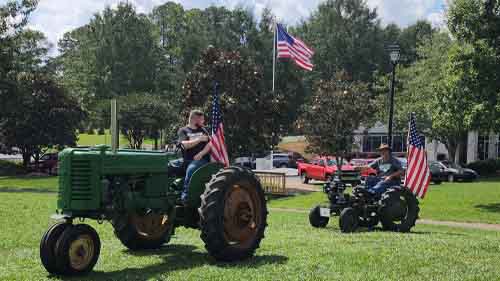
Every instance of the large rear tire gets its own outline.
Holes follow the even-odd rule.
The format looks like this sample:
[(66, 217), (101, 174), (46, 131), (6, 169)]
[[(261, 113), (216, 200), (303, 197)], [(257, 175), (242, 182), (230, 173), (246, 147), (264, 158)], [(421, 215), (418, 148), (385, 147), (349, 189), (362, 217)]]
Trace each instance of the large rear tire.
[(320, 214), (320, 206), (316, 206), (310, 210), (309, 215), (309, 221), (311, 225), (312, 226), (316, 228), (322, 228), (326, 227), (329, 221), (329, 218), (327, 217), (322, 217)]
[(199, 209), (201, 232), (201, 237), (209, 254), (219, 261), (237, 261), (253, 256), (261, 241), (264, 237), (264, 232), (267, 225), (267, 208), (263, 190), (258, 179), (250, 170), (239, 167), (229, 167), (216, 174), (206, 186), (206, 191), (201, 195), (202, 202)]
[(414, 194), (409, 190), (405, 188), (406, 189), (392, 189), (382, 195), (382, 203), (379, 212), (380, 219), (384, 230), (399, 232), (409, 232), (415, 224), (418, 217), (419, 211), (418, 201)]
[(115, 219), (113, 225), (115, 229), (114, 233), (121, 242), (125, 246), (131, 250), (156, 249), (169, 242), (174, 228), (173, 217), (172, 215), (161, 214), (157, 213), (140, 214), (137, 212), (132, 212), (124, 218), (125, 223), (121, 223)]
[(68, 227), (72, 227), (72, 224), (65, 222), (58, 222), (50, 227), (45, 233), (42, 238), (40, 244), (40, 258), (45, 269), (51, 274), (57, 275), (63, 272), (57, 267), (56, 256), (55, 250), (57, 242), (63, 233)]

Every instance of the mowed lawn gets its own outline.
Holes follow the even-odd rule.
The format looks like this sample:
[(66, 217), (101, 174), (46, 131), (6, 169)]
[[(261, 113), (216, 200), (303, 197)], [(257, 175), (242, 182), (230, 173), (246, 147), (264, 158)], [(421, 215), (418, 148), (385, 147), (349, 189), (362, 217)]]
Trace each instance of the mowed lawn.
[[(341, 234), (336, 223), (332, 222), (326, 229), (315, 229), (309, 226), (306, 213), (271, 211), (266, 235), (255, 257), (246, 261), (230, 264), (217, 263), (207, 254), (199, 237), (199, 231), (179, 228), (169, 245), (155, 251), (130, 252), (114, 237), (109, 223), (99, 225), (92, 221), (88, 222), (97, 229), (102, 243), (101, 256), (94, 272), (85, 277), (62, 280), (271, 280), (466, 280), (500, 280), (500, 232), (472, 230), (444, 227), (418, 225), (411, 234), (403, 234), (379, 231), (350, 234)], [(0, 192), (0, 199), (2, 203), (0, 222), (2, 226), (0, 233), (0, 280), (60, 280), (48, 276), (39, 260), (39, 240), (51, 222), (49, 218), (55, 207), (55, 194), (20, 192)]]
[[(495, 223), (500, 224), (500, 178), (488, 179), (475, 182), (444, 183), (440, 185), (430, 185), (429, 190), (425, 198), (419, 202), (421, 210), (420, 215), (421, 218), (440, 220), (469, 222)], [(327, 197), (322, 191), (309, 194), (273, 200), (269, 203), (271, 207), (280, 208), (303, 209), (307, 210), (320, 203), (327, 203)]]
[[(107, 145), (111, 145), (111, 135), (108, 130), (107, 132), (106, 130), (106, 134), (102, 135), (94, 134), (79, 134), (78, 137), (77, 145), (80, 146), (93, 146), (103, 144)], [(129, 143), (127, 139), (124, 135), (120, 134), (120, 147), (127, 147)], [(153, 140), (147, 139), (145, 139), (143, 144), (147, 144), (151, 145), (153, 144)]]

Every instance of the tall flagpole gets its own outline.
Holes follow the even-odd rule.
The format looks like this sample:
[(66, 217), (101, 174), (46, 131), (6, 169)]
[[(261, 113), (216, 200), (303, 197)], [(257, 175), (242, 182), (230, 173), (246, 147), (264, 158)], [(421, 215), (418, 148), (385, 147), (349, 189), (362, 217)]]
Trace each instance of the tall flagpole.
[(275, 79), (276, 61), (276, 36), (277, 38), (276, 29), (276, 22), (277, 21), (273, 20), (273, 72), (272, 91), (274, 94), (275, 88)]

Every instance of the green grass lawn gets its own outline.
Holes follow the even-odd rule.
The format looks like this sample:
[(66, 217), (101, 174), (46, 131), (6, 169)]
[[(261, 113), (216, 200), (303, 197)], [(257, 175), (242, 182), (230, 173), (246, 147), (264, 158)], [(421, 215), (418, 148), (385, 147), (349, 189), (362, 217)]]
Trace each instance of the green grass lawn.
[[(197, 231), (179, 228), (169, 245), (155, 251), (130, 252), (114, 237), (109, 223), (99, 225), (92, 221), (88, 222), (97, 229), (102, 243), (101, 256), (93, 272), (88, 276), (66, 280), (275, 280), (467, 280), (500, 280), (500, 232), (472, 230), (435, 226), (416, 226), (411, 234), (400, 234), (380, 231), (349, 234), (341, 234), (334, 219), (326, 229), (315, 229), (309, 226), (307, 214), (272, 211), (269, 217), (269, 224), (266, 235), (255, 257), (246, 261), (232, 264), (217, 263), (207, 255)], [(0, 280), (49, 280), (39, 260), (39, 240), (50, 224), (49, 216), (54, 210), (56, 194), (0, 192), (1, 207), (0, 224), (2, 228), (0, 235)], [(60, 280), (52, 276), (51, 280)]]
[(58, 177), (23, 177), (18, 176), (16, 177), (0, 177), (0, 192), (9, 190), (12, 191), (24, 191), (47, 192), (57, 192), (58, 181)]
[[(78, 137), (77, 145), (80, 146), (92, 146), (102, 144), (111, 145), (111, 136), (107, 130), (105, 135), (91, 134), (79, 134)], [(129, 143), (125, 136), (124, 136), (120, 134), (120, 147), (127, 147)], [(150, 139), (145, 139), (143, 144), (153, 145), (154, 141)]]
[[(500, 223), (500, 178), (468, 183), (469, 182), (460, 183), (444, 183), (440, 185), (430, 185), (426, 198), (420, 201), (421, 212), (420, 217), (430, 219), (469, 222)], [(280, 208), (309, 209), (318, 204), (327, 202), (326, 194), (322, 192), (318, 192), (305, 195), (300, 195), (288, 198), (273, 200), (269, 203), (271, 207)]]

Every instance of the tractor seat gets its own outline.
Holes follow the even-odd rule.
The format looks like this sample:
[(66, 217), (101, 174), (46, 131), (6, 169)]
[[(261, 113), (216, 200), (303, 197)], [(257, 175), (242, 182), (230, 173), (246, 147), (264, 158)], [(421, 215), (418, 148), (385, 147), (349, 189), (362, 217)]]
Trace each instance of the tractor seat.
[(181, 178), (185, 177), (186, 172), (186, 168), (184, 164), (184, 162), (182, 158), (174, 160), (170, 161), (169, 161), (167, 170), (168, 176), (177, 178)]

